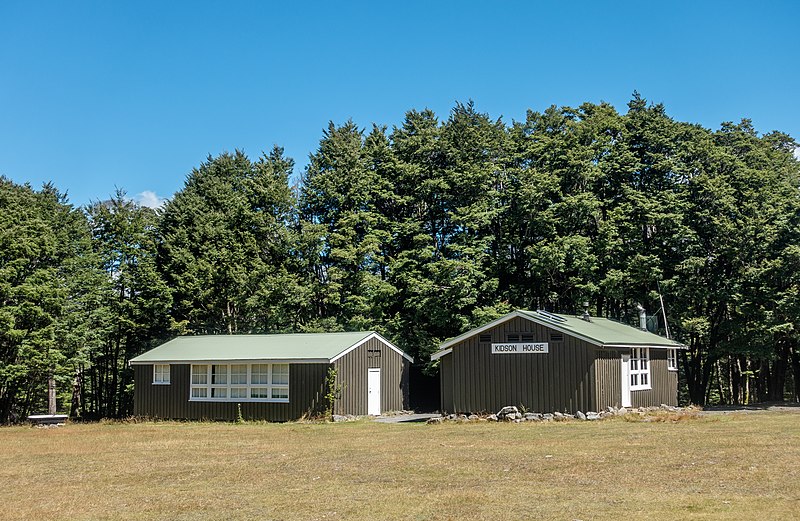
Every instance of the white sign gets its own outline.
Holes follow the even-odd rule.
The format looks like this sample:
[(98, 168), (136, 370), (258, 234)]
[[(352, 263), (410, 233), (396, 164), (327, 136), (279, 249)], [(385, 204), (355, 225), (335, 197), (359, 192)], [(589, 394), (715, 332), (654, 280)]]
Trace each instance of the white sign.
[(549, 352), (549, 347), (548, 343), (494, 343), (491, 345), (492, 349), (492, 354), (544, 354)]

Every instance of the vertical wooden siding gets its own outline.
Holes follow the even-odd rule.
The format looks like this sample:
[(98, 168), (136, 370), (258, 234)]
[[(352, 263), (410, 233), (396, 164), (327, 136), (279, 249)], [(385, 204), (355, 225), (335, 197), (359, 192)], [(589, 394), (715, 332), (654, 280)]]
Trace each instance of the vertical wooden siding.
[(601, 349), (597, 348), (596, 353), (595, 369), (596, 375), (595, 381), (597, 399), (596, 404), (598, 411), (610, 406), (619, 407), (621, 404), (621, 356), (622, 351), (611, 349)]
[(650, 361), (650, 367), (651, 389), (647, 390), (632, 391), (632, 395), (631, 402), (634, 407), (642, 407), (657, 406), (664, 404), (673, 406), (677, 405), (677, 372), (667, 370), (667, 354), (665, 349), (655, 349), (651, 348), (649, 351)]
[[(215, 402), (189, 401), (190, 387), (190, 364), (171, 364), (170, 385), (152, 385), (153, 365), (134, 365), (134, 415), (168, 419), (215, 420), (235, 420), (237, 416), (237, 402)], [(290, 364), (289, 385), (289, 403), (253, 402), (241, 401), (242, 416), (247, 419), (278, 421), (296, 420), (306, 414), (314, 414), (324, 410), (325, 379), (329, 364)]]
[[(381, 368), (381, 412), (407, 409), (409, 401), (409, 372), (410, 364), (407, 360), (377, 338), (373, 338), (334, 362), (338, 376), (338, 381), (342, 388), (341, 395), (334, 407), (334, 413), (339, 414), (367, 415), (368, 368)], [(369, 350), (380, 353), (380, 357), (370, 356)]]
[[(658, 406), (662, 404), (671, 405), (677, 405), (677, 372), (667, 370), (666, 349), (649, 348), (651, 389), (631, 391), (631, 403), (633, 407), (641, 407)], [(621, 353), (630, 353), (631, 350), (597, 349), (596, 375), (598, 403), (598, 409), (603, 409), (609, 406), (619, 407), (621, 403)]]
[[(452, 410), (458, 412), (495, 412), (505, 405), (523, 406), (528, 409), (542, 412), (590, 410), (594, 407), (594, 349), (592, 345), (564, 334), (561, 342), (550, 341), (550, 334), (557, 332), (545, 326), (520, 318), (514, 318), (482, 334), (491, 334), (491, 343), (505, 342), (508, 333), (533, 333), (533, 342), (548, 342), (549, 354), (491, 354), (490, 343), (481, 343), (477, 334), (453, 346), (453, 352), (441, 359), (452, 357)], [(443, 399), (447, 394), (443, 388)]]
[(442, 412), (454, 412), (453, 395), (453, 358), (452, 353), (441, 358), (440, 359), (439, 367), (440, 385), (440, 395), (441, 399), (440, 410)]

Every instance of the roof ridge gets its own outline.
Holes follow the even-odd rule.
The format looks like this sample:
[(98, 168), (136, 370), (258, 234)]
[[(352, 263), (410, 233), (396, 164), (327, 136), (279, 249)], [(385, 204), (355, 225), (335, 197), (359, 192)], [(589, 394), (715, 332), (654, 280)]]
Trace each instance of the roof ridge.
[(346, 334), (368, 334), (379, 333), (374, 330), (361, 330), (359, 331), (348, 331), (326, 332), (297, 332), (275, 333), (230, 333), (210, 334), (194, 335), (190, 334), (184, 335), (180, 335), (174, 338), (189, 338), (212, 337), (216, 338), (223, 337), (229, 338), (232, 337), (245, 337), (268, 336), (286, 336), (290, 335), (294, 336), (301, 335), (323, 335)]
[(328, 333), (288, 333), (254, 334), (186, 335), (174, 338), (132, 359), (130, 363), (146, 363), (160, 360), (168, 362), (199, 360), (209, 361), (220, 360), (258, 360), (263, 359), (286, 360), (314, 360), (314, 363), (330, 363), (373, 338), (376, 338), (408, 360), (413, 362), (412, 358), (378, 333), (373, 331), (339, 331)]

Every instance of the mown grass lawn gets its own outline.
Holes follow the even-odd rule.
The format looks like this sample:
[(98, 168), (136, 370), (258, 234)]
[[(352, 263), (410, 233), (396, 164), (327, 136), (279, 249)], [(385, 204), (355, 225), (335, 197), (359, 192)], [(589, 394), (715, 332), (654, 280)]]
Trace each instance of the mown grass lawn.
[(114, 423), (66, 426), (58, 429), (0, 428), (0, 519), (328, 519), (567, 519), (800, 519), (800, 415), (787, 412), (704, 417), (675, 423), (636, 423), (625, 421), (505, 424), (489, 423), (431, 425), (358, 423), (332, 424)]

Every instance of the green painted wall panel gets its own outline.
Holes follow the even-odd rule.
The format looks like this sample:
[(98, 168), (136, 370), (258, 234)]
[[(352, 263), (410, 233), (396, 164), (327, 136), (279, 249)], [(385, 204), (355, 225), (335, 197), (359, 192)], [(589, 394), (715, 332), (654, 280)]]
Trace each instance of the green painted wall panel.
[(632, 391), (632, 405), (635, 407), (642, 407), (659, 406), (662, 404), (677, 406), (677, 372), (667, 370), (667, 352), (663, 349), (649, 349), (650, 361), (651, 389), (647, 390)]
[[(650, 366), (651, 390), (631, 390), (631, 401), (632, 407), (644, 407), (666, 405), (677, 405), (677, 372), (667, 370), (666, 349), (651, 349), (649, 350), (650, 358)], [(609, 406), (621, 407), (621, 353), (630, 354), (630, 350), (608, 349), (597, 349), (596, 382), (598, 401), (598, 409), (603, 409)]]
[(381, 371), (381, 412), (393, 411), (407, 409), (409, 405), (409, 361), (378, 339), (373, 338), (345, 355), (334, 363), (337, 370), (339, 383), (342, 388), (341, 395), (334, 407), (334, 413), (342, 414), (366, 415), (368, 411), (367, 406), (368, 384), (368, 369), (378, 367)]
[[(167, 385), (152, 385), (153, 365), (134, 365), (134, 415), (168, 419), (213, 420), (221, 420), (234, 421), (237, 416), (237, 402), (213, 402), (189, 401), (190, 387), (190, 364), (173, 364), (171, 368), (171, 383)], [(277, 421), (287, 421), (297, 419), (307, 414), (313, 414), (323, 411), (324, 385), (328, 364), (290, 364), (289, 389), (290, 402), (286, 403), (254, 402), (241, 401), (242, 414), (245, 419)]]
[[(552, 342), (549, 335), (556, 331), (541, 325), (517, 317), (481, 334), (491, 334), (491, 342), (480, 342), (480, 335), (474, 335), (453, 346), (453, 352), (443, 357), (441, 367), (452, 366), (452, 373), (442, 376), (442, 408), (448, 411), (450, 396), (445, 388), (448, 380), (452, 381), (452, 410), (458, 412), (495, 412), (505, 405), (523, 406), (528, 410), (541, 412), (587, 410), (593, 405), (593, 367), (594, 351), (593, 346), (564, 334), (563, 341)], [(533, 334), (533, 342), (548, 342), (549, 354), (491, 354), (491, 343), (506, 343), (508, 334)]]

